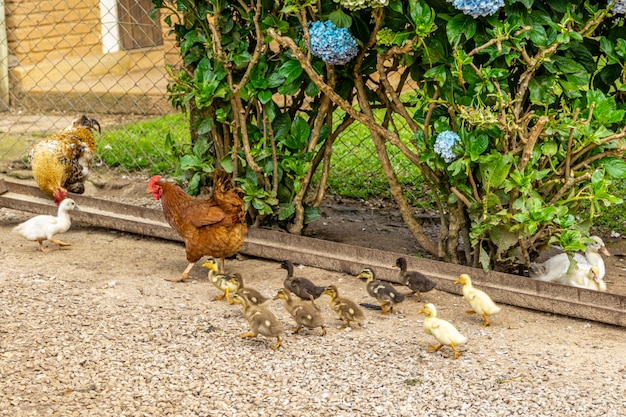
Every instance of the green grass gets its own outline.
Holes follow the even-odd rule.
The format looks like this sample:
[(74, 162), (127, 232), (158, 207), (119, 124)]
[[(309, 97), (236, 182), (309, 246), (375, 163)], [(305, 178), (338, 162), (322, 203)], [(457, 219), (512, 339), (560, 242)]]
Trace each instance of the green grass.
[[(151, 174), (171, 172), (176, 168), (176, 149), (191, 142), (187, 116), (180, 114), (172, 114), (146, 121), (130, 124), (116, 129), (103, 131), (97, 140), (97, 154), (107, 166), (121, 168), (127, 171), (149, 170)], [(168, 134), (173, 140), (172, 144), (167, 141)]]

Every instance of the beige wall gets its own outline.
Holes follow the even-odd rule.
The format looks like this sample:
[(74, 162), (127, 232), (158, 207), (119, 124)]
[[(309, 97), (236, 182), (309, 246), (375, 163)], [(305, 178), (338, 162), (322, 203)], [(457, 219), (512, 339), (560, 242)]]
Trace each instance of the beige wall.
[[(53, 61), (64, 58), (95, 56), (102, 55), (100, 15), (100, 0), (44, 0), (40, 1), (26, 0), (5, 0), (8, 46), (10, 54), (15, 56), (21, 65), (30, 65), (49, 60)], [(163, 49), (166, 64), (172, 64), (178, 62), (178, 50), (173, 37), (168, 35), (170, 28), (163, 23), (163, 32), (164, 42)]]
[(5, 0), (8, 45), (9, 53), (17, 57), (21, 65), (28, 65), (47, 60), (52, 60), (70, 56), (80, 56), (92, 53), (100, 54), (102, 50), (100, 43), (100, 19), (99, 0), (45, 0), (41, 1), (23, 0)]

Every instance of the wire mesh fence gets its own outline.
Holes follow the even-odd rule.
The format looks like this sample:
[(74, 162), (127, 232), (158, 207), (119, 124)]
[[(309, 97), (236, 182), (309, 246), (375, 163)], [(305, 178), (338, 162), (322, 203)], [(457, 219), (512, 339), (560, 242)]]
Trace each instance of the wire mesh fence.
[[(5, 54), (1, 53), (4, 36), (0, 35), (0, 66), (7, 71), (0, 71), (0, 171), (5, 173), (29, 167), (25, 164), (28, 149), (41, 138), (61, 131), (78, 115), (85, 114), (100, 121), (102, 133), (97, 136), (96, 161), (100, 169), (112, 169), (122, 174), (138, 173), (173, 172), (175, 164), (175, 156), (165, 139), (168, 134), (182, 143), (189, 140), (187, 119), (172, 107), (167, 98), (167, 86), (170, 81), (166, 67), (179, 64), (180, 57), (174, 41), (168, 34), (169, 29), (157, 14), (153, 16), (151, 0), (88, 0), (80, 2), (0, 0), (0, 15), (4, 5), (4, 28), (0, 20), (0, 32), (5, 31)], [(388, 196), (387, 185), (371, 139), (353, 130), (347, 130), (336, 143), (331, 172), (331, 191), (353, 197)], [(392, 158), (403, 181), (411, 184), (418, 175), (414, 166), (399, 153), (393, 153)]]

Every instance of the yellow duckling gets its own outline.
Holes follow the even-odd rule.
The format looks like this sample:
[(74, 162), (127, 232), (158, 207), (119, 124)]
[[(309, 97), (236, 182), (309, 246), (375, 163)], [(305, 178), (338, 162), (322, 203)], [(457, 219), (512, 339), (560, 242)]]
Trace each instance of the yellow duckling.
[(437, 318), (437, 311), (434, 305), (430, 303), (427, 303), (419, 310), (418, 315), (423, 313), (427, 315), (423, 322), (424, 331), (428, 334), (433, 336), (441, 344), (435, 347), (431, 346), (428, 350), (438, 351), (445, 345), (450, 346), (454, 353), (453, 359), (457, 359), (460, 355), (460, 353), (455, 347), (460, 346), (467, 342), (467, 338), (463, 335), (449, 322), (445, 320)]
[(365, 318), (365, 315), (355, 302), (344, 297), (340, 297), (337, 287), (333, 285), (328, 285), (322, 293), (329, 296), (329, 306), (338, 316), (345, 323), (340, 329), (344, 329), (347, 327), (351, 327), (351, 322), (356, 322), (360, 324)]
[(282, 345), (281, 336), (284, 331), (283, 325), (279, 322), (271, 311), (263, 307), (254, 305), (244, 296), (238, 293), (232, 293), (232, 302), (242, 305), (243, 316), (248, 322), (251, 328), (251, 332), (242, 334), (241, 337), (246, 338), (256, 337), (259, 333), (266, 337), (277, 337), (277, 343), (270, 348), (274, 350), (278, 349)]
[(357, 276), (358, 279), (365, 279), (367, 283), (366, 288), (369, 295), (377, 300), (380, 304), (383, 314), (390, 314), (393, 310), (393, 306), (405, 300), (405, 295), (396, 290), (390, 283), (385, 282), (375, 279), (375, 273), (373, 267), (369, 267), (362, 270)]
[(473, 309), (466, 312), (470, 314), (476, 313), (482, 315), (484, 321), (483, 326), (489, 326), (490, 324), (488, 317), (501, 311), (501, 307), (497, 306), (486, 293), (473, 287), (472, 285), (470, 276), (466, 274), (461, 274), (454, 284), (459, 284), (463, 285), (462, 291), (464, 297), (472, 308)]
[(235, 293), (240, 289), (241, 283), (242, 279), (240, 274), (237, 280), (237, 274), (233, 275), (229, 274), (222, 274), (218, 273), (219, 269), (218, 263), (216, 259), (210, 257), (201, 265), (209, 269), (208, 277), (211, 283), (218, 289), (224, 293), (223, 295), (217, 296), (213, 300), (219, 300), (226, 298), (229, 304), (234, 304), (229, 296), (230, 292)]
[(273, 300), (280, 299), (284, 300), (285, 308), (297, 324), (296, 328), (292, 329), (293, 333), (297, 333), (303, 327), (311, 329), (319, 327), (321, 328), (320, 336), (326, 335), (326, 330), (322, 316), (317, 306), (311, 301), (298, 300), (290, 296), (290, 292), (283, 288), (280, 288)]

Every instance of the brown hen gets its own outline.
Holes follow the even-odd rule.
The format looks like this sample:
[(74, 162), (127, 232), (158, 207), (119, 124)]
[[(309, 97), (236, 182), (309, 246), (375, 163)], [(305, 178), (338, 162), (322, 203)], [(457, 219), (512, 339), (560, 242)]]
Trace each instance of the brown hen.
[(214, 188), (212, 197), (208, 199), (192, 197), (187, 194), (178, 186), (168, 182), (162, 181), (158, 175), (151, 178), (148, 185), (148, 191), (152, 193), (155, 199), (162, 201), (163, 211), (165, 217), (170, 226), (175, 229), (184, 240), (187, 259), (189, 263), (182, 276), (168, 280), (178, 282), (186, 279), (196, 262), (204, 256), (210, 256), (221, 259), (220, 271), (224, 273), (224, 258), (229, 257), (237, 253), (243, 245), (247, 232), (247, 226), (245, 222), (245, 205), (240, 195), (242, 191), (233, 185), (229, 176), (224, 170), (215, 170), (214, 175)]
[(34, 178), (42, 192), (54, 198), (57, 206), (67, 197), (67, 191), (79, 194), (84, 193), (84, 182), (88, 176), (95, 151), (95, 139), (92, 131), (97, 128), (100, 133), (100, 125), (96, 120), (83, 115), (72, 121), (70, 125), (61, 132), (46, 138), (32, 146), (28, 155)]

